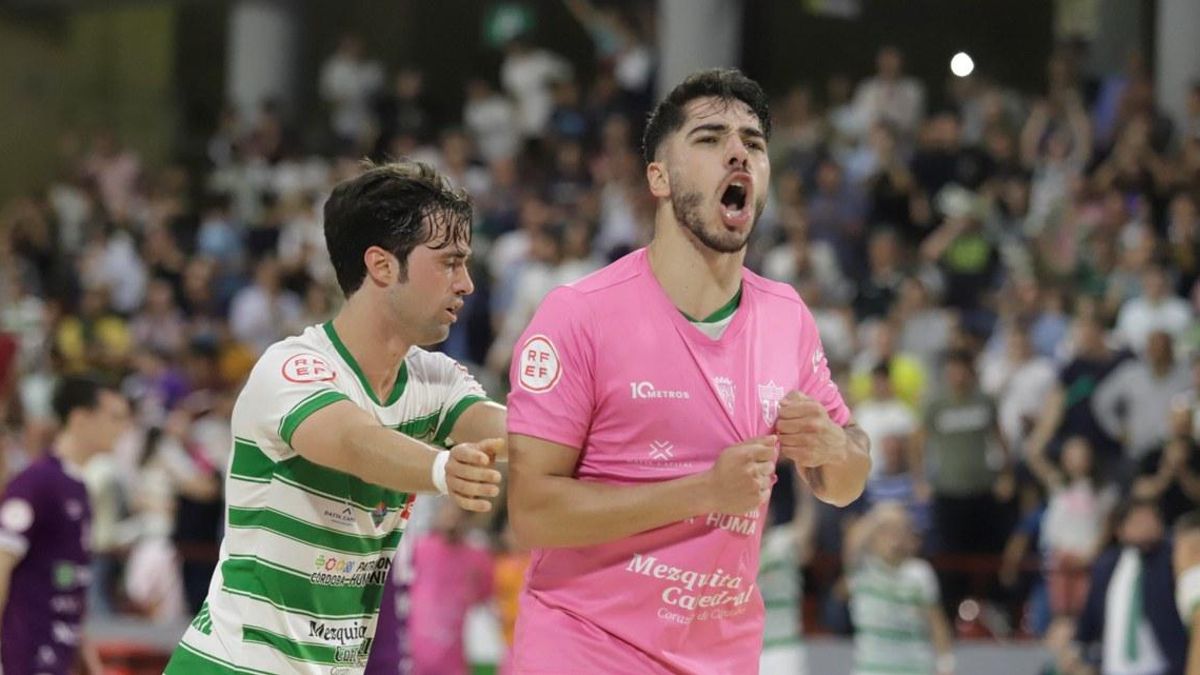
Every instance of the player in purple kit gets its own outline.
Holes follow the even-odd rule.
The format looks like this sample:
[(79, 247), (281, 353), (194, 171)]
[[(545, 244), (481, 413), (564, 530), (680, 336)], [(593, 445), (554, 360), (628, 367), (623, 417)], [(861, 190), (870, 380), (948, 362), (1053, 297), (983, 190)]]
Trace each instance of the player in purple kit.
[(115, 390), (84, 378), (66, 378), (59, 384), (52, 401), (62, 427), (50, 451), (12, 479), (0, 500), (0, 663), (5, 674), (64, 674), (73, 672), (82, 645), (82, 623), (89, 580), (90, 548), (88, 540), (91, 511), (81, 469), (94, 456), (110, 449), (129, 423), (129, 403)]

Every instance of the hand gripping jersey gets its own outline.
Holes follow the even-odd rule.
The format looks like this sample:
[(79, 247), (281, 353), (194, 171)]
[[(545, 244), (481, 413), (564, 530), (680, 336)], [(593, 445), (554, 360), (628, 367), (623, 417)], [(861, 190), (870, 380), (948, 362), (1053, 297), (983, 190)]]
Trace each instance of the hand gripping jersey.
[(359, 673), (363, 669), (375, 631), (382, 592), (415, 495), (399, 493), (308, 461), (291, 449), (292, 435), (303, 420), (327, 405), (347, 399), (371, 414), (382, 424), (413, 437), (439, 444), (446, 442), (457, 418), (471, 405), (486, 395), (466, 370), (444, 355), (414, 348), (406, 355), (394, 388), (386, 400), (377, 400), (356, 362), (329, 322), (271, 346), (258, 361), (234, 407), (232, 425), (235, 440), (226, 481), (227, 530), (206, 602), (184, 636), (167, 669), (167, 673), (224, 672), (281, 673)]
[[(780, 399), (796, 389), (821, 402), (837, 424), (844, 424), (850, 415), (830, 377), (813, 317), (792, 288), (744, 271), (742, 303), (724, 333), (714, 341), (690, 323), (671, 302), (652, 273), (643, 249), (572, 285), (557, 289), (545, 299), (514, 352), (508, 415), (509, 431), (581, 449), (577, 479), (627, 485), (668, 480), (708, 470), (726, 447), (773, 432)], [(766, 507), (741, 515), (706, 514), (604, 545), (534, 551), (518, 618), (514, 650), (517, 673), (755, 673), (763, 640), (763, 603), (755, 584)]]

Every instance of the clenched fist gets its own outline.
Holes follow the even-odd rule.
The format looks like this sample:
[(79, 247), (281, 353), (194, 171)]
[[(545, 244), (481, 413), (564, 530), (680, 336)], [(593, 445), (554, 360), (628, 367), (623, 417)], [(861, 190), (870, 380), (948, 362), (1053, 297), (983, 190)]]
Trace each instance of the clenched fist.
[(845, 431), (831, 420), (824, 406), (815, 400), (797, 391), (791, 391), (780, 403), (776, 429), (778, 433), (781, 454), (793, 460), (798, 467), (812, 468), (844, 461), (847, 457), (847, 442)]
[(743, 514), (757, 509), (769, 499), (772, 479), (775, 471), (777, 439), (774, 435), (753, 439), (725, 449), (709, 472), (710, 492), (714, 500), (713, 511), (726, 514)]
[(497, 451), (502, 449), (504, 441), (500, 439), (489, 439), (478, 443), (460, 443), (452, 448), (445, 466), (446, 486), (449, 494), (461, 508), (468, 511), (487, 512), (491, 510), (493, 503), (489, 500), (499, 495), (501, 474), (491, 467)]

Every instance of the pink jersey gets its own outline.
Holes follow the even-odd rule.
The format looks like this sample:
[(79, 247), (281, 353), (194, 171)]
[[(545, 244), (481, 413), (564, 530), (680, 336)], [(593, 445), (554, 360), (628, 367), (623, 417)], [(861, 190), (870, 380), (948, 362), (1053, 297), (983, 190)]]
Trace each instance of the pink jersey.
[(412, 659), (411, 675), (466, 675), (469, 671), (464, 649), (464, 625), (467, 612), (472, 606), (485, 601), (492, 595), (492, 562), (490, 553), (485, 549), (465, 541), (451, 542), (442, 533), (433, 532), (419, 539), (415, 545), (413, 556), (414, 578), (410, 590), (409, 649)]
[[(713, 341), (690, 323), (671, 302), (652, 273), (643, 249), (572, 285), (556, 289), (543, 302), (514, 352), (508, 412), (508, 431), (582, 449), (576, 478), (615, 484), (633, 484), (673, 479), (709, 469), (724, 448), (773, 432), (780, 398), (797, 389), (823, 403), (835, 422), (845, 424), (850, 414), (830, 376), (813, 317), (792, 288), (744, 271), (741, 305), (722, 337)], [(763, 604), (755, 584), (765, 507), (739, 516), (708, 514), (599, 546), (534, 550), (520, 607), (514, 646), (517, 673), (756, 673), (763, 634)]]

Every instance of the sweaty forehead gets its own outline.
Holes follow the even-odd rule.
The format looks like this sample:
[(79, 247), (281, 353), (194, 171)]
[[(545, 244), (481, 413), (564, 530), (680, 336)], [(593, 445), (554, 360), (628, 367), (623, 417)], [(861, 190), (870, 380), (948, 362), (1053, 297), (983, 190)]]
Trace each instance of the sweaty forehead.
[(681, 130), (686, 133), (690, 128), (699, 124), (723, 123), (735, 128), (750, 126), (761, 130), (761, 123), (757, 116), (749, 105), (739, 99), (726, 99), (715, 97), (703, 97), (691, 101), (684, 105), (685, 122)]

